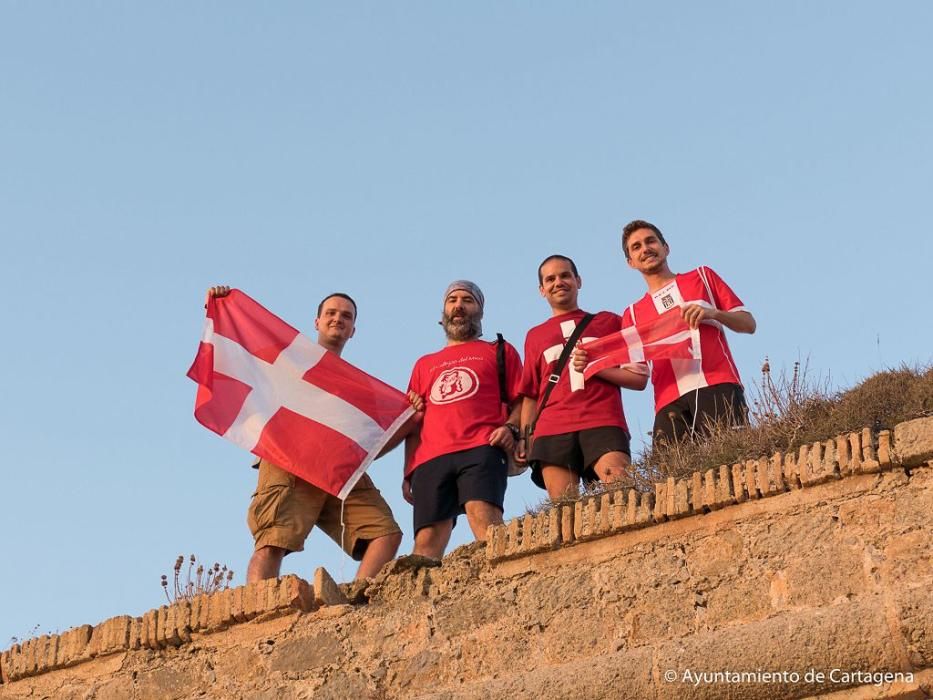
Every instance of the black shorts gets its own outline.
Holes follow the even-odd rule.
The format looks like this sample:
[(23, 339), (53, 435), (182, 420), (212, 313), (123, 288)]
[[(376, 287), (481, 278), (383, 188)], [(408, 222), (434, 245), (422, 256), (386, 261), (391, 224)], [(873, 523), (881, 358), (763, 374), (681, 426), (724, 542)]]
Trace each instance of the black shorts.
[(507, 462), (505, 454), (499, 447), (481, 446), (440, 456), (422, 464), (415, 469), (410, 478), (414, 501), (413, 524), (415, 533), (427, 525), (453, 519), (465, 512), (464, 504), (469, 501), (483, 501), (491, 504), (502, 510), (507, 482)]
[(630, 437), (624, 429), (616, 426), (606, 426), (561, 434), (535, 437), (529, 457), (532, 468), (532, 481), (541, 488), (545, 488), (540, 464), (564, 466), (579, 476), (586, 482), (599, 481), (593, 469), (595, 462), (606, 453), (618, 451), (630, 456)]
[(729, 425), (736, 426), (747, 424), (747, 408), (743, 389), (739, 384), (723, 383), (688, 392), (676, 400), (665, 406), (657, 413), (654, 423), (653, 434), (655, 442), (665, 441), (669, 443), (691, 436), (701, 437), (708, 434), (712, 423), (724, 421)]

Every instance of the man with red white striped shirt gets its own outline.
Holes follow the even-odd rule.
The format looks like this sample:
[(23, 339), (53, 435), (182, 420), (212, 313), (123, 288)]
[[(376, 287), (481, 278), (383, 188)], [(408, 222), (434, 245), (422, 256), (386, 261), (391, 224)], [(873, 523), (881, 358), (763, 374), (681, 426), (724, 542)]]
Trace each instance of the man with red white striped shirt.
[(667, 261), (670, 249), (660, 229), (647, 221), (634, 220), (623, 228), (622, 247), (629, 266), (641, 273), (648, 287), (648, 293), (625, 310), (622, 316), (623, 328), (652, 321), (669, 309), (678, 307), (690, 328), (699, 330), (701, 360), (670, 359), (654, 361), (650, 372), (655, 394), (654, 439), (669, 442), (706, 431), (713, 421), (727, 420), (735, 425), (745, 423), (747, 410), (741, 380), (726, 339), (724, 328), (740, 333), (755, 333), (756, 321), (729, 286), (710, 268), (702, 266), (686, 273), (672, 273)]
[[(360, 563), (356, 579), (374, 577), (387, 562), (394, 558), (402, 538), (401, 530), (394, 519), (390, 508), (368, 475), (364, 474), (343, 501), (264, 459), (258, 463), (259, 474), (257, 487), (247, 512), (247, 521), (255, 540), (255, 549), (248, 566), (247, 583), (279, 576), (283, 557), (290, 553), (303, 550), (305, 540), (314, 526), (318, 527), (349, 555)], [(357, 311), (355, 302), (347, 295), (339, 292), (327, 296), (319, 304), (315, 321), (318, 344), (339, 356), (348, 340), (354, 336)], [(220, 286), (209, 289), (208, 296), (222, 297), (229, 293), (229, 287)], [(407, 430), (403, 427), (384, 449), (383, 454), (403, 439)]]

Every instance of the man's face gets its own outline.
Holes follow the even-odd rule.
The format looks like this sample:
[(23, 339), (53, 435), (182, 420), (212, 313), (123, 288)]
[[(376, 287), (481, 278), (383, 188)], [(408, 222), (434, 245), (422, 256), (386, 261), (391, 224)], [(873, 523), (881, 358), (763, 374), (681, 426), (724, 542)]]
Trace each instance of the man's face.
[(335, 346), (341, 348), (355, 333), (355, 311), (352, 303), (345, 298), (334, 296), (326, 299), (323, 303), (320, 315), (315, 320), (315, 327), (318, 332), (320, 342), (325, 345)]
[(628, 265), (644, 274), (651, 274), (659, 271), (664, 268), (669, 251), (668, 245), (662, 243), (655, 232), (650, 229), (645, 228), (636, 230), (629, 238), (627, 242), (628, 252)]
[(481, 321), (483, 314), (482, 310), (475, 298), (468, 292), (464, 290), (453, 290), (445, 300), (444, 309), (442, 319), (442, 325), (446, 334), (449, 339), (462, 342), (478, 337), (481, 331)]
[(553, 309), (563, 309), (572, 310), (577, 308), (578, 293), (582, 285), (582, 280), (575, 275), (569, 262), (561, 259), (554, 259), (546, 262), (541, 268), (541, 276), (542, 282), (539, 288), (541, 294), (548, 302)]

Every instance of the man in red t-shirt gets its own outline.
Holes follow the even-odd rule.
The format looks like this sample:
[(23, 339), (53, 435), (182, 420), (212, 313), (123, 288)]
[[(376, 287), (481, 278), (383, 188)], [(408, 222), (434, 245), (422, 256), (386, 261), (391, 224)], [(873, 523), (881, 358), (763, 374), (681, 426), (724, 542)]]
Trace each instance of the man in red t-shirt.
[(672, 442), (681, 437), (704, 433), (714, 421), (726, 420), (736, 425), (746, 422), (747, 409), (740, 377), (726, 340), (724, 328), (741, 333), (755, 333), (756, 321), (735, 293), (712, 269), (703, 266), (686, 273), (674, 274), (667, 263), (670, 249), (658, 227), (646, 221), (634, 220), (623, 228), (622, 247), (629, 266), (641, 273), (648, 287), (648, 293), (625, 310), (622, 317), (623, 328), (648, 322), (674, 306), (680, 307), (683, 318), (692, 329), (699, 329), (701, 360), (661, 360), (652, 363), (651, 378), (654, 386), (656, 415), (653, 432), (655, 440)]
[[(558, 376), (554, 372), (565, 345), (586, 313), (578, 307), (578, 295), (583, 283), (573, 260), (562, 255), (550, 255), (538, 267), (539, 291), (551, 308), (551, 318), (530, 330), (525, 339), (525, 361), (520, 390), (523, 397), (522, 418), (523, 437), (534, 426), (529, 446), (519, 443), (519, 455), (531, 462), (533, 483), (547, 490), (550, 499), (556, 499), (577, 487), (580, 480), (609, 482), (630, 476), (630, 446), (619, 386), (643, 391), (647, 382), (647, 369), (641, 364), (605, 370), (606, 376), (596, 377), (584, 382), (583, 375), (568, 362)], [(617, 332), (622, 328), (619, 315), (603, 311), (594, 315), (582, 332), (580, 343)], [(554, 382), (545, 406), (540, 403), (550, 381)], [(615, 375), (611, 384), (608, 375)]]
[(481, 341), (484, 296), (478, 286), (466, 279), (450, 283), (445, 293), (442, 323), (448, 343), (440, 351), (423, 356), (415, 363), (409, 384), (409, 397), (413, 404), (424, 409), (421, 430), (406, 437), (406, 461), (403, 495), (414, 507), (415, 554), (439, 559), (443, 555), (458, 515), (464, 513), (477, 540), (484, 541), (489, 525), (502, 523), (503, 506), (507, 477), (507, 454), (513, 451), (519, 433), (518, 420), (521, 403), (518, 399), (518, 386), (521, 375), (521, 360), (512, 344), (504, 343), (504, 390), (509, 405), (502, 403), (497, 356), (497, 342)]

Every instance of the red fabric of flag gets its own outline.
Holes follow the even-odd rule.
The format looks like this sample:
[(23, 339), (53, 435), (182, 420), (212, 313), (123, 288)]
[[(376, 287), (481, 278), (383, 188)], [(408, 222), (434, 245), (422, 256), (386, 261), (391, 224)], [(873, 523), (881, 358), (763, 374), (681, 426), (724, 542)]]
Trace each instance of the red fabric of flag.
[(699, 359), (699, 334), (697, 330), (688, 328), (679, 308), (665, 312), (651, 322), (625, 328), (618, 332), (581, 345), (589, 361), (584, 371), (584, 378), (588, 379), (603, 369), (638, 362), (647, 362), (660, 359)]
[(413, 411), (403, 393), (361, 371), (298, 332), (238, 289), (226, 295), (209, 299), (203, 337), (188, 376), (198, 384), (194, 416), (206, 428), (339, 498), (345, 498), (367, 467)]

